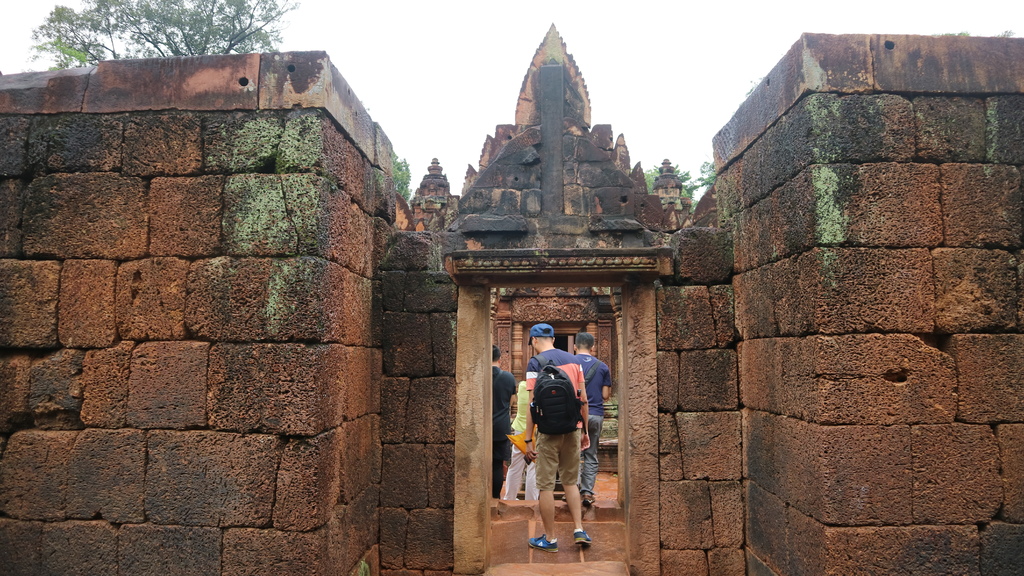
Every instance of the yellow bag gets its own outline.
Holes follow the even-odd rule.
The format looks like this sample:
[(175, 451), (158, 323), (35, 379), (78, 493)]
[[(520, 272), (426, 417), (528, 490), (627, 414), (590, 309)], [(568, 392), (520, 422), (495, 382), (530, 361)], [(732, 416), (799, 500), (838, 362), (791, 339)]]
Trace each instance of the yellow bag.
[(517, 434), (506, 434), (507, 438), (520, 450), (520, 452), (526, 453), (527, 449), (525, 439), (525, 430)]

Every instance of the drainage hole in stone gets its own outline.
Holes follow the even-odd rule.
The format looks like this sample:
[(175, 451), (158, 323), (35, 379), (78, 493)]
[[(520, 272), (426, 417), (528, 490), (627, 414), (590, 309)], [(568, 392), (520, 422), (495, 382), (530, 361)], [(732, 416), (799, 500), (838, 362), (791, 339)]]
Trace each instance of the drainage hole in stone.
[(893, 50), (896, 44), (892, 41), (887, 40), (884, 43), (885, 48), (889, 50)]
[(248, 85), (249, 83), (249, 79), (245, 77), (243, 77), (238, 80), (239, 85), (244, 87)]
[(289, 64), (287, 67), (287, 71), (290, 73), (291, 73), (295, 72), (296, 68), (293, 64)]
[(885, 380), (896, 383), (903, 383), (907, 382), (908, 378), (908, 371), (905, 369), (901, 369), (897, 370), (893, 369), (886, 372), (883, 376)]
[(765, 79), (766, 87), (770, 87), (770, 78), (765, 77), (767, 78)]

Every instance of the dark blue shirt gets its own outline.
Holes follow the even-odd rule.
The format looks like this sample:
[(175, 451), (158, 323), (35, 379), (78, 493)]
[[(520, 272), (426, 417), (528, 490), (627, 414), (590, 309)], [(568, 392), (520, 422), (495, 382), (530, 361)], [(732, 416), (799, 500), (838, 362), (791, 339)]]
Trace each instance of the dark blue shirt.
[(596, 361), (598, 366), (593, 376), (586, 386), (586, 391), (588, 398), (588, 414), (602, 416), (604, 415), (604, 403), (602, 389), (605, 386), (612, 387), (609, 368), (605, 363), (588, 354), (577, 354), (576, 359), (580, 365), (585, 376), (589, 373)]

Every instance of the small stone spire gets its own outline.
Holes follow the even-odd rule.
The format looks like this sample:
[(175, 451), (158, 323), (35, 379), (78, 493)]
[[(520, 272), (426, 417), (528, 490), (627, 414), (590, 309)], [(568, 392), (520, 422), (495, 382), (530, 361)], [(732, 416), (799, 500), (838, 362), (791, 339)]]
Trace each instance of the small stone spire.
[(663, 204), (678, 204), (681, 198), (683, 186), (682, 182), (676, 172), (669, 159), (665, 159), (659, 169), (659, 174), (653, 184), (653, 188), (652, 192), (660, 197)]
[(423, 178), (418, 188), (415, 193), (416, 197), (433, 196), (448, 196), (450, 193), (450, 185), (448, 181), (447, 176), (443, 174), (443, 170), (437, 158), (433, 158), (431, 164), (428, 168), (428, 173)]

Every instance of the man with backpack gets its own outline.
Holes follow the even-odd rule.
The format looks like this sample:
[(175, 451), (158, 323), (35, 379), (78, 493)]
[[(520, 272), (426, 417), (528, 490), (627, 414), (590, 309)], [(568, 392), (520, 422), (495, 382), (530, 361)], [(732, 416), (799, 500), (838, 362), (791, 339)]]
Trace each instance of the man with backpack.
[(586, 395), (589, 399), (588, 412), (588, 432), (591, 439), (590, 446), (583, 451), (583, 461), (579, 485), (583, 505), (588, 507), (594, 503), (594, 486), (599, 466), (598, 461), (598, 446), (602, 431), (604, 415), (604, 402), (609, 399), (612, 385), (609, 368), (605, 363), (595, 358), (592, 354), (594, 346), (594, 336), (586, 332), (579, 332), (573, 342), (577, 358), (584, 374)]
[[(554, 347), (555, 334), (552, 325), (542, 323), (533, 326), (530, 331), (531, 343), (535, 353), (528, 363), (526, 371), (527, 387), (531, 395), (531, 406), (526, 429), (527, 456), (537, 460), (537, 487), (539, 491), (539, 506), (545, 533), (529, 540), (530, 547), (549, 552), (558, 552), (557, 538), (547, 538), (555, 533), (554, 517), (555, 513), (554, 492), (556, 471), (562, 482), (570, 514), (575, 525), (574, 542), (582, 546), (589, 546), (592, 540), (583, 529), (581, 495), (576, 485), (579, 475), (580, 451), (590, 446), (590, 440), (587, 429), (582, 423), (587, 422), (587, 399), (582, 369), (574, 355)], [(538, 429), (534, 435), (534, 423)]]

